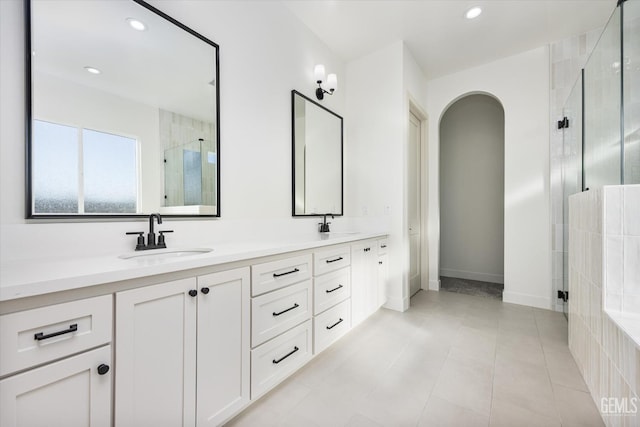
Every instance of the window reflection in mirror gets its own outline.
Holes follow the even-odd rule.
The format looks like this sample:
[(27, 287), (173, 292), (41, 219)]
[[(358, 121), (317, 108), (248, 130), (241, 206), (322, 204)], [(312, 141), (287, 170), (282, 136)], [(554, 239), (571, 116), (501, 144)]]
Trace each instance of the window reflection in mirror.
[(294, 90), (292, 94), (292, 103), (293, 201), (293, 216), (311, 216), (330, 213), (342, 216), (343, 210), (343, 118), (338, 115)]
[[(199, 215), (219, 216), (219, 95), (218, 46), (214, 43), (141, 0), (114, 1), (110, 0), (27, 0), (28, 55), (27, 62), (31, 96), (28, 100), (27, 217), (124, 216), (146, 215), (152, 212), (183, 216)], [(181, 152), (179, 168), (168, 168), (165, 161), (173, 149)], [(146, 29), (137, 32), (130, 24), (130, 17), (144, 23)], [(193, 140), (207, 142), (193, 148)]]

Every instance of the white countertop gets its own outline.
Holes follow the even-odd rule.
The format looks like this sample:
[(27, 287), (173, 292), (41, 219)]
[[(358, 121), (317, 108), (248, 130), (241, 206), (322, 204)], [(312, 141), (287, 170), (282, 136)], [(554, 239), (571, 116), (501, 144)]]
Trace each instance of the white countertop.
[(126, 259), (119, 258), (120, 254), (97, 256), (36, 259), (8, 261), (3, 263), (0, 273), (0, 301), (7, 301), (27, 297), (82, 288), (114, 282), (245, 260), (294, 251), (310, 249), (371, 238), (383, 237), (387, 233), (330, 233), (324, 236), (318, 233), (275, 241), (264, 241), (194, 245), (193, 248), (213, 248), (211, 252), (184, 257), (153, 259), (146, 257)]

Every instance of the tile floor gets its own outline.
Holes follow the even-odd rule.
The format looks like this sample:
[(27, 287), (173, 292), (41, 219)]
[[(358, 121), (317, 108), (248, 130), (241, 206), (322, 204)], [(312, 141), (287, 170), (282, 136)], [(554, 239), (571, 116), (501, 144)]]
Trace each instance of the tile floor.
[(563, 314), (505, 303), (491, 299), (446, 292), (420, 291), (411, 299), (411, 309), (404, 313), (382, 309), (230, 422), (232, 426), (492, 426), (602, 426), (603, 422), (567, 347), (567, 324)]

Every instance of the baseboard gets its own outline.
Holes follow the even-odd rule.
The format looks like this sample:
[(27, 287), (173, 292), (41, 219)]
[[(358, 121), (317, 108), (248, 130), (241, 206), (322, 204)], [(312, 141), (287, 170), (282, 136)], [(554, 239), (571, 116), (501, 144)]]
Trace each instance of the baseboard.
[(518, 293), (514, 292), (510, 292), (505, 290), (503, 293), (503, 302), (535, 307), (538, 308), (552, 310), (552, 303), (550, 298), (541, 297), (532, 295)]
[(403, 312), (409, 309), (409, 297), (392, 297), (387, 299), (387, 302), (382, 306), (385, 308), (400, 312)]
[(487, 282), (504, 284), (504, 275), (499, 275), (486, 273), (474, 272), (441, 268), (440, 271), (440, 275), (443, 276), (457, 278)]
[(440, 280), (429, 280), (429, 290), (438, 291), (440, 290)]

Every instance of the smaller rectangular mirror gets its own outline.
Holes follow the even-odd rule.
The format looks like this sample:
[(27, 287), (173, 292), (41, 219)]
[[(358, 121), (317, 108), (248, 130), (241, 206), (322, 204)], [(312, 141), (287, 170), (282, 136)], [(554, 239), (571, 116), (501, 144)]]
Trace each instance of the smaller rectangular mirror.
[(293, 197), (292, 204), (293, 216), (316, 216), (327, 213), (338, 215), (343, 215), (343, 118), (340, 116), (298, 92), (293, 89), (292, 94), (292, 171)]

